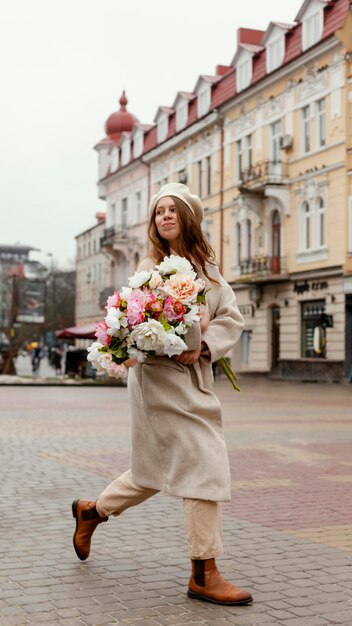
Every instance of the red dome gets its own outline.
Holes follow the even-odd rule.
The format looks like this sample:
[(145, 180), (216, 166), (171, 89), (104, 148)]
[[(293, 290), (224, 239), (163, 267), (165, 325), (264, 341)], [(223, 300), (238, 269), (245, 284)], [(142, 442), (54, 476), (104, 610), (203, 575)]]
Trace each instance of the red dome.
[(112, 139), (116, 141), (120, 136), (122, 132), (131, 132), (136, 122), (138, 122), (138, 119), (127, 111), (126, 106), (128, 102), (127, 98), (124, 90), (122, 94), (119, 101), (120, 105), (120, 110), (111, 114), (107, 120), (105, 124), (105, 130), (107, 135)]

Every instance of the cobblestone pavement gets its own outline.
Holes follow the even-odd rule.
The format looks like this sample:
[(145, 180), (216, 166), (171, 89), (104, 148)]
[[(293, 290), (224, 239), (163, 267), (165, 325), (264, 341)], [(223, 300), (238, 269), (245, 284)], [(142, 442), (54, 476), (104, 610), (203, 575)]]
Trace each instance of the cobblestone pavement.
[(199, 625), (220, 626), (322, 626), (326, 624), (352, 625), (352, 387), (347, 385), (321, 385), (272, 382), (252, 377), (241, 379), (242, 394), (234, 394), (224, 379), (215, 385), (223, 404), (225, 430), (230, 453), (234, 491), (232, 502), (223, 507), (225, 555), (217, 561), (224, 575), (253, 592), (254, 604), (246, 607), (219, 607), (186, 598), (189, 564), (183, 530), (182, 501), (161, 494), (96, 529), (90, 558), (82, 564), (72, 550), (73, 521), (70, 506), (75, 497), (95, 498), (110, 479), (129, 467), (129, 424), (126, 388), (37, 388), (0, 387), (2, 494), (1, 500), (0, 569), (0, 626), (35, 624), (39, 626), (93, 626), (115, 624), (135, 626)]

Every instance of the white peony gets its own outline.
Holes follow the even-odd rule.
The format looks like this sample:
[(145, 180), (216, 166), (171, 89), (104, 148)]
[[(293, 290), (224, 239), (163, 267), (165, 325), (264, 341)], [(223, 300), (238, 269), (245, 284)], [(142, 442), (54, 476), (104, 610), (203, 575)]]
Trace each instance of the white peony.
[(162, 285), (164, 281), (158, 271), (153, 271), (150, 278), (149, 285), (150, 289), (156, 289)]
[(164, 336), (163, 345), (163, 353), (170, 357), (175, 355), (179, 355), (188, 349), (186, 343), (178, 335), (171, 332), (165, 332)]
[(88, 354), (87, 356), (87, 360), (93, 363), (94, 361), (98, 360), (102, 353), (99, 352), (99, 348), (100, 348), (104, 347), (102, 343), (95, 341), (87, 349)]
[(140, 272), (136, 272), (133, 276), (128, 279), (130, 288), (138, 288), (140, 287), (150, 279), (151, 275), (151, 271), (142, 271)]
[(127, 327), (128, 323), (127, 317), (126, 317), (124, 312), (119, 309), (114, 308), (116, 307), (110, 307), (107, 312), (107, 316), (105, 317), (105, 321), (108, 327), (107, 333), (111, 336), (119, 336), (118, 331), (122, 328)]
[(130, 296), (132, 292), (132, 288), (128, 287), (123, 287), (120, 293), (121, 300), (128, 302)]
[(182, 322), (175, 327), (175, 331), (178, 335), (182, 335), (186, 334), (188, 330), (188, 326)]
[(133, 341), (138, 349), (146, 351), (154, 350), (160, 353), (163, 346), (163, 340), (164, 330), (163, 326), (159, 321), (152, 319), (148, 319), (148, 321), (140, 324), (131, 332), (130, 337)]
[(170, 255), (169, 257), (164, 257), (163, 262), (156, 266), (160, 273), (162, 274), (181, 273), (189, 275), (195, 279), (196, 275), (190, 262), (186, 258), (174, 255)]
[(200, 322), (199, 309), (197, 305), (192, 305), (189, 312), (187, 312), (184, 316), (184, 321), (187, 325), (191, 325), (196, 322)]
[(143, 352), (134, 347), (130, 347), (127, 351), (130, 358), (135, 358), (140, 363), (142, 363), (145, 359), (147, 355)]

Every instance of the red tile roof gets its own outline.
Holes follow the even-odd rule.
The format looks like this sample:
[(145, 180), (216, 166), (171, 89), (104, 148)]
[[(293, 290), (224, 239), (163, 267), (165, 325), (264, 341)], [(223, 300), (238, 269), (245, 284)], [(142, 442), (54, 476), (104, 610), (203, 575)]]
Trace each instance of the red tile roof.
[[(238, 45), (253, 52), (253, 73), (251, 86), (258, 82), (266, 76), (265, 49), (258, 45), (266, 31), (260, 31), (242, 28), (238, 32)], [(212, 84), (212, 93), (210, 111), (222, 105), (236, 95), (235, 68), (228, 68), (224, 74), (221, 70), (216, 76), (199, 75), (197, 84), (202, 77)], [(349, 8), (352, 4), (352, 0), (332, 0), (324, 7), (324, 30), (320, 41), (326, 39), (343, 26)], [(301, 34), (302, 28), (300, 23), (293, 25), (273, 22), (287, 30), (285, 34), (285, 54), (282, 66), (287, 64), (302, 55)], [(157, 140), (156, 125), (145, 133), (143, 154), (145, 154), (158, 146)], [(174, 110), (169, 107), (159, 107), (158, 111), (163, 110), (169, 112), (169, 127), (166, 141), (177, 134), (175, 122), (176, 115)], [(189, 101), (188, 120), (186, 128), (198, 121), (197, 106), (197, 97)], [(193, 95), (186, 92), (178, 92), (187, 94), (187, 97)]]

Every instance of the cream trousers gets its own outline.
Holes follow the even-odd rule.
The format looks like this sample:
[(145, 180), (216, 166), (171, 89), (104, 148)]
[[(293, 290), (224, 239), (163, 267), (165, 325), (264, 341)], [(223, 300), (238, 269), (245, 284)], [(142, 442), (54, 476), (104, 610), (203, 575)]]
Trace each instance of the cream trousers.
[[(219, 502), (192, 499), (184, 498), (184, 513), (185, 529), (191, 559), (203, 559), (214, 558), (223, 553), (221, 525), (221, 506)], [(108, 485), (99, 497), (96, 503), (96, 508), (100, 516), (119, 515), (128, 508), (139, 504), (159, 492), (156, 490), (139, 486), (133, 482), (130, 469)]]

